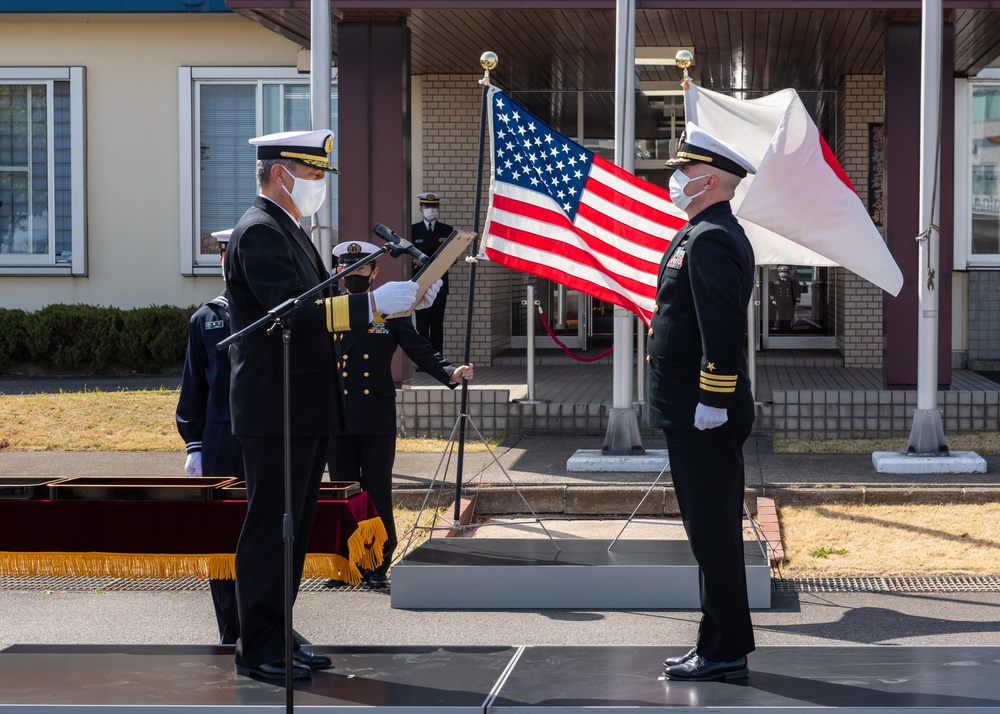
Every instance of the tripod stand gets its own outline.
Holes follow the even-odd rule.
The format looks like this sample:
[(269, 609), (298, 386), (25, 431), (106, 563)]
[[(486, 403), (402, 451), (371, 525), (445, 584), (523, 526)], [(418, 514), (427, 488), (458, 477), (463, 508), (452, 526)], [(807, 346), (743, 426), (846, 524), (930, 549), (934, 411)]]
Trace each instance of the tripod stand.
[[(609, 553), (620, 538), (628, 526), (632, 523), (634, 518), (648, 497), (664, 474), (670, 469), (670, 462), (668, 457), (667, 462), (647, 490), (640, 501), (632, 512), (619, 532), (608, 546)], [(755, 522), (750, 513), (745, 500), (742, 505), (744, 514), (750, 523), (752, 531), (763, 556), (768, 558), (767, 546), (759, 533)]]
[(438, 526), (435, 517), (435, 525), (422, 528), (419, 524), (443, 467), (446, 475), (449, 466), (452, 447), (456, 440), (456, 433), (467, 423), (471, 426), (489, 453), (493, 461), (502, 472), (533, 518), (531, 522), (537, 523), (559, 553), (562, 550), (502, 464), (495, 452), (469, 415), (463, 411), (458, 416), (453, 427), (437, 468), (432, 478), (406, 543), (400, 556), (402, 559), (409, 551), (417, 529), (457, 531), (473, 528), (473, 526), (461, 523), (460, 504), (456, 501), (454, 520), (443, 519), (446, 525)]

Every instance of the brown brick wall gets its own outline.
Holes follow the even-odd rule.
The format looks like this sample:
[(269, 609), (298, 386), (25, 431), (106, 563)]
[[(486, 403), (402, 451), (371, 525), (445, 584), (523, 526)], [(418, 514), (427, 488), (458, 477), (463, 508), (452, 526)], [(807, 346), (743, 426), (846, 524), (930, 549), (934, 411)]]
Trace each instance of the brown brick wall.
[[(882, 368), (882, 290), (846, 270), (838, 268), (831, 271), (831, 284), (835, 294), (838, 348), (844, 357), (844, 366), (856, 368)], [(850, 75), (845, 77), (838, 98), (838, 133), (836, 154), (863, 202), (867, 202), (869, 183), (869, 124), (884, 122), (884, 82), (881, 76)]]
[[(479, 142), (479, 120), (482, 93), (477, 74), (424, 76), (422, 81), (423, 163), (422, 172), (414, 175), (414, 192), (437, 190), (444, 194), (439, 219), (459, 229), (476, 231), (474, 211)], [(470, 359), (474, 364), (490, 365), (493, 356), (509, 346), (510, 328), (511, 271), (483, 260), (476, 265), (471, 330)], [(456, 362), (463, 360), (467, 325), (470, 264), (460, 259), (449, 273), (450, 292), (446, 309), (444, 350), (446, 358)], [(489, 164), (485, 159), (479, 231), (485, 223), (488, 202)]]

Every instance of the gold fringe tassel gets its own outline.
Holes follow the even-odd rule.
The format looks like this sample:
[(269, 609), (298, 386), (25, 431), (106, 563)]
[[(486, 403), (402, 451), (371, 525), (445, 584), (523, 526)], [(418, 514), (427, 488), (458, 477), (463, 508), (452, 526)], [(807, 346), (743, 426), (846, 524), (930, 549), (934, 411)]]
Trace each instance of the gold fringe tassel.
[[(179, 579), (193, 578), (230, 579), (235, 577), (233, 554), (128, 554), (95, 552), (77, 553), (53, 552), (0, 552), (0, 576), (9, 577), (94, 577)], [(361, 523), (349, 540), (350, 560), (336, 554), (307, 554), (302, 578), (336, 579), (358, 586), (362, 579), (359, 566), (368, 569), (376, 568), (382, 562), (382, 545), (387, 537), (381, 519), (375, 518)], [(373, 543), (372, 548), (366, 548), (366, 543)]]
[(0, 552), (0, 575), (11, 577), (41, 576), (60, 577), (70, 576), (75, 577), (155, 578), (166, 579), (201, 578), (230, 579), (234, 577), (233, 554), (129, 554), (94, 552), (71, 553), (61, 552)]
[(383, 546), (388, 537), (382, 519), (377, 517), (359, 522), (358, 527), (348, 540), (349, 554), (351, 562), (359, 567), (367, 569), (374, 569), (381, 565), (383, 560)]
[(353, 586), (361, 585), (362, 577), (357, 565), (350, 562), (342, 556), (334, 554), (307, 554), (303, 569), (303, 579), (334, 579), (346, 582)]

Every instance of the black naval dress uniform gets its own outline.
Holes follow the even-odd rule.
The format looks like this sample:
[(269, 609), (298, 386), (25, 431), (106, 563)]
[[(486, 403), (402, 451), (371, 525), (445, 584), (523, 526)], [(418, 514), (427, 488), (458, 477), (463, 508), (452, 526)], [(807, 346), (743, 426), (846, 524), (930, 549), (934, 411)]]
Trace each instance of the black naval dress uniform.
[[(425, 309), (415, 310), (416, 330), (419, 335), (430, 341), (434, 350), (443, 355), (443, 336), (445, 309), (449, 291), (448, 274), (446, 271), (442, 277), (442, 285), (432, 305)], [(422, 252), (431, 258), (454, 230), (451, 226), (436, 220), (429, 229), (425, 221), (421, 220), (411, 226), (411, 242)], [(419, 268), (414, 264), (414, 273)]]
[(771, 303), (773, 312), (772, 321), (777, 328), (791, 328), (793, 324), (795, 307), (801, 299), (801, 288), (798, 281), (787, 278), (779, 278), (769, 282), (769, 299)]
[[(699, 656), (721, 662), (736, 660), (755, 649), (746, 585), (742, 529), (742, 509), (744, 498), (744, 467), (742, 447), (751, 430), (755, 413), (745, 356), (747, 306), (752, 292), (755, 260), (751, 245), (726, 201), (706, 207), (678, 232), (659, 266), (656, 301), (647, 340), (648, 381), (646, 422), (663, 429), (667, 442), (671, 472), (685, 528), (700, 571), (701, 619), (696, 648)], [(699, 431), (693, 426), (697, 403), (728, 410), (728, 421), (720, 427)]]
[(374, 572), (384, 575), (388, 570), (397, 542), (393, 513), (392, 490), (392, 470), (395, 456), (397, 427), (396, 408), (396, 389), (391, 370), (392, 358), (398, 346), (419, 368), (453, 390), (457, 385), (449, 380), (456, 367), (443, 358), (426, 339), (417, 334), (408, 316), (386, 320), (381, 313), (375, 313), (372, 324), (337, 334), (338, 364), (343, 384), (343, 400), (350, 417), (343, 432), (331, 442), (329, 464), (335, 464), (337, 480), (360, 482), (362, 489), (367, 492), (380, 516), (388, 537), (383, 549), (383, 562)]
[[(217, 344), (231, 334), (227, 292), (223, 293), (197, 310), (190, 319), (188, 340), (176, 417), (177, 427), (189, 454), (200, 450), (203, 476), (231, 476), (245, 479), (242, 451), (238, 440), (232, 433), (229, 400), (231, 369), (228, 351), (216, 349)], [(239, 626), (234, 579), (209, 579), (220, 636), (220, 644), (235, 644), (239, 635)]]
[[(232, 377), (231, 398), (233, 429), (243, 448), (247, 474), (248, 511), (236, 551), (236, 582), (241, 633), (236, 654), (237, 665), (252, 668), (284, 657), (284, 604), (282, 523), (284, 510), (283, 349), (281, 331), (269, 336), (266, 329), (259, 329), (231, 346)], [(368, 324), (369, 295), (333, 297), (332, 291), (309, 300), (291, 316), (290, 362), (292, 514), (294, 521), (293, 589), (297, 592), (313, 522), (330, 436), (340, 429), (345, 419), (331, 332)], [(305, 232), (279, 205), (259, 195), (234, 228), (224, 263), (234, 333), (266, 315), (268, 310), (321, 283), (329, 274)]]

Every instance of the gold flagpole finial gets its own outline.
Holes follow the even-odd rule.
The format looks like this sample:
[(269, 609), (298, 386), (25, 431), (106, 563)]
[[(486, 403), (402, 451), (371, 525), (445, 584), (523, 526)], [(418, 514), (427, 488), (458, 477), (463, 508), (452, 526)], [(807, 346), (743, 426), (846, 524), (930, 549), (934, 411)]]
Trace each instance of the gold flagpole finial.
[(484, 76), (479, 82), (480, 84), (489, 85), (490, 81), (489, 77), (490, 71), (496, 67), (498, 63), (498, 58), (497, 54), (491, 51), (485, 51), (480, 58), (480, 63), (484, 70)]
[(675, 58), (676, 65), (683, 69), (683, 76), (681, 81), (681, 85), (684, 90), (688, 90), (690, 86), (689, 83), (690, 77), (687, 69), (693, 65), (693, 54), (687, 50), (681, 50), (676, 53)]

